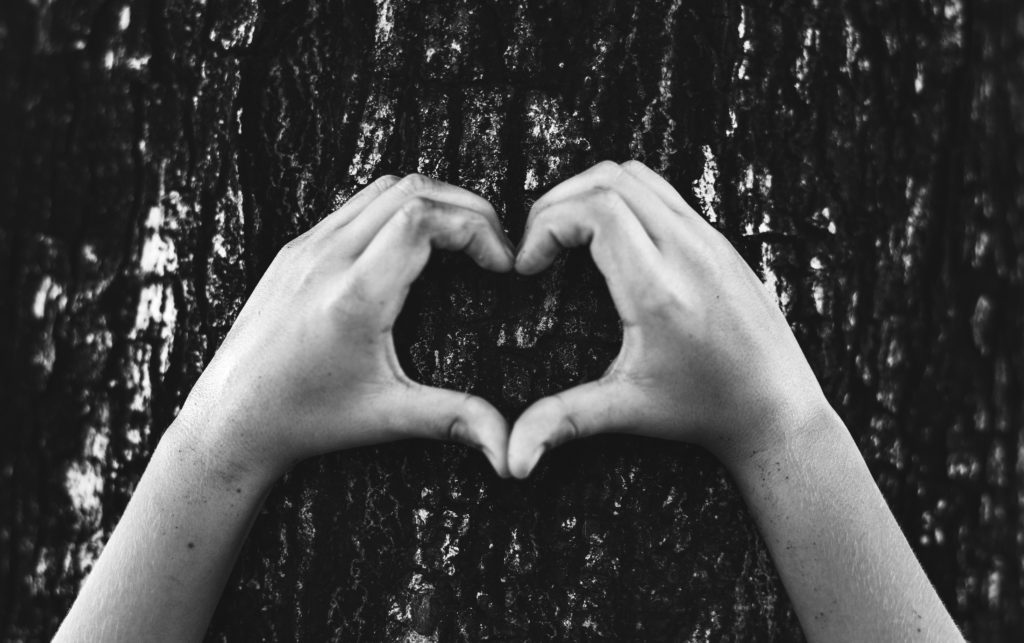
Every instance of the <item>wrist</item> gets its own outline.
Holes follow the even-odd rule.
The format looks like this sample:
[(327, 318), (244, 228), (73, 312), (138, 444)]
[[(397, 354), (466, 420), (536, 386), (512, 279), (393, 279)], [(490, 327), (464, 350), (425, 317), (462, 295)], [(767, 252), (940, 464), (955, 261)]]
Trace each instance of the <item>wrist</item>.
[(214, 477), (231, 486), (267, 489), (290, 468), (290, 463), (278, 458), (269, 456), (258, 447), (259, 441), (252, 438), (241, 420), (211, 412), (206, 404), (198, 404), (192, 395), (168, 429), (160, 443), (177, 452), (178, 456), (198, 462)]
[(848, 430), (824, 396), (820, 395), (815, 399), (804, 401), (791, 401), (773, 408), (773, 410), (751, 421), (748, 429), (713, 451), (726, 468), (735, 475), (751, 470), (759, 470), (767, 460), (777, 461), (795, 454), (806, 453), (823, 443), (834, 443)]

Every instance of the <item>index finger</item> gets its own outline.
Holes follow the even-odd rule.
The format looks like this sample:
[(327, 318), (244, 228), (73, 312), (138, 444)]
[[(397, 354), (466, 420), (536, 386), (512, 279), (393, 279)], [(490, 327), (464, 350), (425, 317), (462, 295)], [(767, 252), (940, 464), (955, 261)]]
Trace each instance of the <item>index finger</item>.
[(641, 182), (661, 199), (665, 204), (678, 213), (704, 220), (685, 200), (675, 188), (667, 180), (644, 164), (635, 160), (631, 160), (622, 164), (623, 170)]
[(661, 255), (637, 218), (619, 194), (608, 189), (592, 189), (564, 200), (553, 203), (540, 210), (525, 235), (515, 265), (517, 271), (524, 275), (536, 274), (549, 266), (563, 249), (586, 245), (606, 281), (621, 318), (627, 326), (637, 322), (640, 305), (658, 289), (662, 281)]
[(393, 216), (411, 199), (424, 198), (437, 202), (444, 202), (461, 209), (477, 212), (482, 215), (488, 224), (499, 238), (504, 238), (504, 233), (493, 207), (486, 199), (470, 191), (418, 174), (412, 174), (396, 182), (365, 207), (362, 213), (344, 229), (344, 246), (354, 255), (362, 253)]
[(381, 194), (400, 181), (399, 177), (392, 175), (382, 175), (360, 190), (337, 209), (325, 217), (318, 225), (325, 228), (334, 229), (344, 226), (351, 221), (368, 205)]
[(409, 201), (387, 221), (350, 269), (350, 279), (359, 286), (359, 291), (369, 300), (381, 303), (388, 308), (385, 317), (396, 317), (407, 292), (416, 278), (425, 266), (433, 248), (464, 252), (483, 268), (499, 272), (509, 271), (513, 266), (513, 258), (510, 250), (482, 213), (445, 202), (416, 197)]
[(534, 203), (527, 221), (527, 228), (540, 211), (552, 203), (570, 198), (576, 194), (595, 189), (604, 189), (616, 191), (627, 204), (644, 229), (658, 247), (662, 247), (667, 243), (673, 245), (680, 231), (679, 218), (667, 204), (648, 185), (637, 178), (627, 167), (628, 163), (620, 165), (609, 160), (597, 164), (585, 171), (564, 181), (550, 190)]

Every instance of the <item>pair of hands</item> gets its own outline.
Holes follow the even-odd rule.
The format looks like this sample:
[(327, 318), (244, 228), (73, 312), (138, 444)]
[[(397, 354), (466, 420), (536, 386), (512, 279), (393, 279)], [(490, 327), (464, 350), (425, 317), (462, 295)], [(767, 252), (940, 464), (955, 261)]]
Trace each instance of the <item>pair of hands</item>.
[[(702, 219), (664, 179), (638, 161), (620, 164), (603, 162), (553, 188), (532, 206), (518, 254), (505, 236), (492, 205), (474, 193), (418, 175), (382, 177), (280, 251), (252, 295), (180, 413), (189, 437), (234, 469), (281, 474), (300, 459), (331, 451), (413, 437), (455, 440), (482, 450), (500, 476), (526, 477), (546, 450), (573, 438), (614, 431), (697, 443), (730, 465), (777, 444), (827, 402), (785, 320), (766, 290), (725, 238)], [(587, 245), (606, 280), (624, 326), (622, 350), (602, 379), (535, 401), (509, 429), (503, 416), (483, 398), (414, 383), (399, 366), (391, 331), (410, 288), (434, 249), (464, 251), (483, 269), (532, 275), (547, 269), (562, 249)]]
[[(609, 430), (700, 443), (725, 463), (758, 525), (809, 641), (963, 641), (910, 549), (846, 427), (828, 405), (787, 324), (771, 297), (727, 241), (701, 219), (661, 177), (637, 162), (601, 164), (555, 187), (533, 205), (519, 252), (514, 254), (491, 206), (476, 194), (419, 176), (381, 178), (280, 252), (256, 289), (151, 460), (125, 512), (55, 640), (72, 641), (200, 640), (249, 527), (272, 482), (297, 460), (320, 453), (407, 437), (454, 439), (483, 450), (500, 476), (527, 477), (545, 450), (567, 440)], [(400, 368), (390, 331), (411, 286), (434, 248), (465, 251), (484, 269), (534, 274), (547, 268), (563, 248), (587, 245), (606, 279), (624, 326), (622, 350), (602, 379), (535, 401), (509, 429), (502, 415), (483, 398), (416, 384)]]
[[(419, 176), (382, 178), (282, 250), (258, 286), (152, 458), (130, 502), (55, 640), (65, 641), (200, 640), (263, 497), (279, 475), (300, 459), (324, 452), (407, 437), (455, 439), (483, 450), (500, 475), (527, 476), (546, 449), (573, 438), (610, 430), (694, 442), (709, 449), (727, 466), (762, 533), (809, 641), (963, 641), (880, 494), (849, 432), (827, 403), (786, 322), (770, 296), (726, 240), (700, 218), (666, 182), (640, 163), (603, 163), (557, 186), (533, 205), (518, 255), (503, 235), (493, 208), (478, 195)], [(510, 433), (502, 415), (484, 399), (414, 383), (401, 371), (390, 331), (409, 289), (433, 249), (464, 250), (484, 269), (534, 274), (548, 267), (562, 248), (587, 245), (606, 279), (625, 328), (621, 352), (603, 378), (537, 401), (517, 419)]]

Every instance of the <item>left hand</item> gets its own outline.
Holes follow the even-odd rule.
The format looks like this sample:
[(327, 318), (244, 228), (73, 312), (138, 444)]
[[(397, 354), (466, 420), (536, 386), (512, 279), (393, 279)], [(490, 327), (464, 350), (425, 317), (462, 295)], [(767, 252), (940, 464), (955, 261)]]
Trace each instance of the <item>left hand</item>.
[(510, 470), (517, 477), (526, 477), (546, 450), (572, 438), (614, 431), (689, 442), (706, 447), (728, 467), (740, 466), (753, 452), (783, 446), (829, 406), (815, 377), (778, 306), (732, 245), (686, 203), (670, 184), (640, 162), (620, 164), (605, 162), (556, 186), (532, 206), (515, 269), (529, 276), (547, 268), (563, 248), (586, 245), (605, 278), (624, 327), (621, 352), (602, 378), (537, 401), (515, 422), (508, 446)]

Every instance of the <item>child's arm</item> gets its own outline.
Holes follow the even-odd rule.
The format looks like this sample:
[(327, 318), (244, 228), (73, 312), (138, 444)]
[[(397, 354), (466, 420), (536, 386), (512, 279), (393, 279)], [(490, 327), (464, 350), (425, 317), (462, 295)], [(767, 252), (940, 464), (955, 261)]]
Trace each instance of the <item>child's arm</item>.
[(533, 206), (516, 264), (517, 271), (530, 275), (545, 269), (563, 248), (587, 245), (606, 280), (625, 327), (621, 353), (602, 379), (538, 401), (516, 421), (509, 443), (509, 466), (515, 476), (526, 477), (546, 449), (573, 438), (611, 430), (697, 443), (718, 456), (735, 478), (759, 526), (809, 641), (960, 641), (961, 636), (918, 563), (872, 479), (845, 426), (833, 412), (778, 307), (732, 246), (697, 214), (667, 182), (641, 163), (603, 163), (554, 187)]
[(385, 176), (282, 250), (258, 285), (216, 355), (192, 391), (181, 413), (162, 439), (121, 520), (58, 633), (57, 641), (200, 641), (234, 561), (266, 493), (278, 477), (300, 459), (335, 450), (410, 437), (454, 439), (483, 450), (500, 475), (506, 475), (507, 427), (501, 414), (481, 398), (415, 384), (400, 370), (390, 330), (412, 283), (435, 248), (466, 251), (481, 267), (502, 272), (512, 268), (512, 252), (489, 203), (466, 191), (415, 175), (402, 180)]

